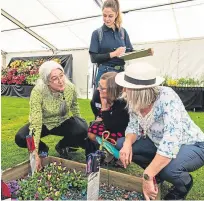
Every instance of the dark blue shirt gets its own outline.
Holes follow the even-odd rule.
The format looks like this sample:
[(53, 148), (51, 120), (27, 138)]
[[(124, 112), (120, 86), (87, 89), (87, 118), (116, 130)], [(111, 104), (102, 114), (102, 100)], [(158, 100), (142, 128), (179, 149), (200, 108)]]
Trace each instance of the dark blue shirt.
[[(109, 53), (114, 51), (119, 47), (126, 47), (126, 52), (129, 52), (133, 50), (133, 48), (130, 42), (130, 40), (128, 34), (124, 28), (124, 34), (116, 28), (115, 31), (111, 28), (108, 27), (104, 24), (102, 27), (103, 35), (101, 43), (99, 41), (99, 36), (98, 29), (93, 32), (92, 35), (91, 42), (89, 50), (90, 53), (102, 54)], [(115, 58), (109, 58), (100, 64), (103, 64), (101, 65), (113, 66), (118, 65), (122, 66), (125, 64), (124, 60), (117, 57), (113, 57)]]

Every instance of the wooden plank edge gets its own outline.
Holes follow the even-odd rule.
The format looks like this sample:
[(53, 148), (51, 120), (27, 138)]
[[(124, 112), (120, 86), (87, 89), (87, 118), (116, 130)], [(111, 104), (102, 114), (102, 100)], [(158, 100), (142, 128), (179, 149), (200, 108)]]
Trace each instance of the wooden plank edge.
[[(118, 172), (101, 168), (101, 182), (104, 183), (108, 183), (112, 185), (119, 186), (117, 187), (123, 188), (130, 191), (142, 192), (142, 178), (137, 177), (132, 175), (128, 175), (123, 173)], [(30, 165), (28, 160), (17, 165), (2, 172), (2, 179), (6, 182), (17, 179), (21, 177), (26, 176), (30, 170)], [(52, 162), (62, 163), (60, 165), (65, 166), (71, 169), (75, 169), (78, 171), (84, 172), (85, 173), (86, 168), (86, 164), (81, 163), (56, 157), (52, 156), (45, 157), (47, 158), (42, 159), (42, 165), (44, 166)], [(161, 197), (160, 186), (159, 184), (159, 192), (157, 196), (156, 200), (160, 200)]]

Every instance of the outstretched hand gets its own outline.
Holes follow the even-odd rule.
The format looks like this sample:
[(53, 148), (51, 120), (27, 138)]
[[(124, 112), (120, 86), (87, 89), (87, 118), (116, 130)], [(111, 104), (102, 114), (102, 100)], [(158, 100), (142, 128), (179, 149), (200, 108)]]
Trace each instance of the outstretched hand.
[(154, 200), (155, 200), (158, 193), (158, 188), (157, 184), (155, 184), (153, 180), (148, 181), (144, 180), (143, 181), (143, 193), (146, 200), (151, 200), (149, 199)]
[(132, 146), (129, 144), (125, 144), (125, 142), (121, 150), (120, 151), (120, 159), (124, 167), (124, 168), (128, 168), (127, 167), (132, 161)]

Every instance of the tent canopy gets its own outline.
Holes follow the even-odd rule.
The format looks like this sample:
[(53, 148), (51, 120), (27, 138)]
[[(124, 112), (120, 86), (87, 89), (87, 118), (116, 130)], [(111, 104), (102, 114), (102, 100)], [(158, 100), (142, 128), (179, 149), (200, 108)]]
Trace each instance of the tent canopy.
[[(57, 0), (3, 0), (2, 3), (1, 33), (2, 43), (2, 50), (6, 52), (38, 51), (51, 49), (58, 50), (62, 50), (82, 48), (88, 48), (90, 43), (91, 34), (94, 30), (102, 25), (101, 9), (94, 0)], [(204, 16), (204, 0), (191, 0), (187, 1), (177, 0), (120, 0), (121, 7), (121, 11), (124, 12), (123, 17), (123, 26), (128, 32), (132, 43), (142, 43), (165, 40), (173, 40), (198, 37), (204, 37), (204, 28), (203, 24)], [(170, 4), (172, 5), (160, 6), (165, 4)], [(128, 12), (128, 10), (133, 10)]]

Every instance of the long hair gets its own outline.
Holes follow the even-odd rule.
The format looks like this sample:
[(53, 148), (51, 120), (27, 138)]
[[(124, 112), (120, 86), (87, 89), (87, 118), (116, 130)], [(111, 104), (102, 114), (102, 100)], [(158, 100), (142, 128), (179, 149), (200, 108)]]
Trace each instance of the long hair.
[(123, 89), (122, 87), (116, 84), (115, 79), (115, 78), (117, 74), (116, 72), (107, 72), (102, 75), (100, 79), (106, 81), (107, 88), (107, 92), (108, 102), (111, 103), (118, 98), (119, 98), (119, 97), (122, 93), (122, 89)]
[(118, 29), (122, 28), (121, 27), (122, 21), (122, 15), (120, 9), (120, 5), (118, 0), (106, 0), (103, 5), (102, 8), (103, 11), (105, 7), (106, 8), (111, 8), (117, 15), (116, 19), (115, 20), (115, 24)]
[(146, 108), (150, 105), (155, 102), (158, 96), (159, 92), (159, 88), (157, 87), (151, 87), (153, 88), (139, 89), (131, 89), (127, 88), (124, 93), (123, 91), (122, 97), (127, 101), (127, 105), (129, 110), (129, 112), (137, 113), (140, 110)]

